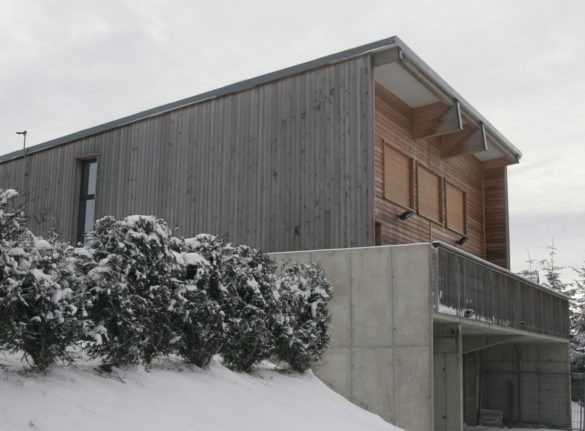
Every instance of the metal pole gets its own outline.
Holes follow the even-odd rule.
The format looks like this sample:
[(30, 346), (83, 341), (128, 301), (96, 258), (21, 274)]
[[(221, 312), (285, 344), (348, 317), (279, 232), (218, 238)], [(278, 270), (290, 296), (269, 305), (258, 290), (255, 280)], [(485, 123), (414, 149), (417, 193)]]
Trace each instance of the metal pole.
[(27, 177), (26, 170), (26, 145), (27, 131), (25, 130), (21, 132), (16, 132), (17, 134), (22, 135), (23, 135), (23, 173), (22, 192), (24, 200), (25, 210), (29, 210), (26, 207), (27, 202), (28, 198), (28, 194), (26, 190), (26, 175)]

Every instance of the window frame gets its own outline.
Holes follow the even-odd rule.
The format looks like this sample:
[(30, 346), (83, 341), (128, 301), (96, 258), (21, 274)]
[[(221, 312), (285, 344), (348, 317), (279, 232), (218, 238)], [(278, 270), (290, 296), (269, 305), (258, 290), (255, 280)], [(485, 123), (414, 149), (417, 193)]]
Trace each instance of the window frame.
[[(78, 203), (77, 208), (77, 218), (75, 239), (76, 237), (76, 243), (84, 243), (87, 232), (85, 232), (85, 228), (87, 212), (87, 201), (94, 201), (93, 223), (95, 223), (95, 206), (99, 180), (99, 159), (97, 155), (90, 155), (81, 158), (77, 158), (78, 172), (78, 184), (77, 199)], [(93, 193), (89, 193), (89, 177), (92, 163), (95, 163), (96, 167), (95, 178), (95, 189)]]

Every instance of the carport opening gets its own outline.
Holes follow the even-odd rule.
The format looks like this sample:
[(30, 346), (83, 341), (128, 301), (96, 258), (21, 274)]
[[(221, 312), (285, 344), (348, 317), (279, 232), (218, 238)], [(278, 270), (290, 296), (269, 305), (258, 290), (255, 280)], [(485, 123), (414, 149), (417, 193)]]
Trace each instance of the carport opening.
[[(510, 342), (494, 337), (464, 336), (463, 365), (463, 417), (466, 425), (504, 425), (509, 427), (546, 426), (566, 429), (571, 427), (570, 414), (570, 376), (568, 372), (568, 349), (566, 343), (548, 343)], [(478, 348), (465, 352), (465, 347), (489, 343), (489, 337), (496, 344), (486, 347)]]

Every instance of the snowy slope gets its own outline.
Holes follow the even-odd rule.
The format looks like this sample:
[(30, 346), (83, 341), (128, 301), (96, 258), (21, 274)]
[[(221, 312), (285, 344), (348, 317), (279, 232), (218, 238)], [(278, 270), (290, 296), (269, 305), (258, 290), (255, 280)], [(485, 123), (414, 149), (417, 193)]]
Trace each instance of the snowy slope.
[(110, 376), (95, 372), (95, 364), (86, 364), (69, 367), (55, 366), (45, 375), (22, 373), (22, 365), (18, 359), (0, 354), (0, 431), (37, 430), (50, 431), (154, 431), (195, 430), (199, 431), (328, 430), (343, 431), (347, 430), (396, 431), (400, 429), (385, 422), (380, 418), (355, 406), (328, 388), (312, 374), (288, 374), (266, 367), (256, 371), (251, 375), (231, 372), (214, 361), (208, 370), (203, 370), (169, 359), (158, 362), (147, 371), (142, 368), (117, 369)]

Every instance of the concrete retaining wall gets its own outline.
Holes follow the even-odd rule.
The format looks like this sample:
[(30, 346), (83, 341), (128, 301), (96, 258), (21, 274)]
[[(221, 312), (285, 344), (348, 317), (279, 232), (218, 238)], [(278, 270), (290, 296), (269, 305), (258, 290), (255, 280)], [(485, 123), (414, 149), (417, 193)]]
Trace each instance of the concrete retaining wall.
[(305, 262), (314, 261), (322, 265), (335, 289), (330, 306), (333, 318), (331, 346), (322, 361), (315, 369), (315, 373), (335, 390), (357, 404), (381, 416), (390, 422), (409, 431), (431, 431), (433, 427), (433, 320), (431, 278), (431, 248), (429, 244), (283, 253), (272, 254), (279, 261)]

